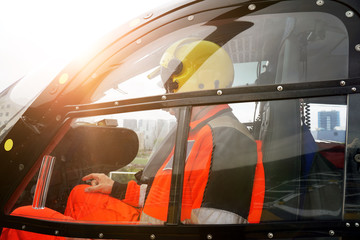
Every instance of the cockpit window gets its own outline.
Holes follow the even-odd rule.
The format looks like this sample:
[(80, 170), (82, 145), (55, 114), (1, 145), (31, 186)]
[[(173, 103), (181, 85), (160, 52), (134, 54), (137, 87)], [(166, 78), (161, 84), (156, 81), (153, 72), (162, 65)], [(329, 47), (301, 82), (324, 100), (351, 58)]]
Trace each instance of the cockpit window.
[[(39, 172), (33, 178), (18, 200), (15, 206), (16, 210), (11, 214), (45, 219), (74, 221), (85, 221), (101, 223), (110, 223), (125, 224), (138, 223), (140, 219), (140, 214), (150, 187), (155, 176), (162, 163), (163, 155), (171, 152), (174, 146), (177, 109), (169, 109), (135, 112), (123, 114), (104, 115), (74, 119), (68, 131), (60, 141), (50, 155), (44, 156)], [(102, 178), (109, 182), (117, 182), (110, 190), (102, 187)], [(155, 224), (144, 220), (141, 224)], [(90, 204), (85, 206), (85, 201)], [(164, 211), (165, 217), (168, 211)], [(109, 213), (104, 214), (103, 210)]]
[[(342, 97), (314, 98), (261, 102), (255, 102), (193, 107), (192, 119), (188, 142), (183, 191), (183, 200), (181, 219), (183, 223), (200, 224), (239, 224), (278, 221), (341, 219), (343, 207), (345, 148), (345, 138), (347, 119), (346, 99)], [(202, 113), (201, 121), (207, 124), (199, 127), (199, 113)]]
[[(187, 139), (181, 211), (181, 222), (185, 224), (237, 224), (282, 221), (327, 219), (331, 220), (342, 219), (343, 205), (345, 150), (345, 135), (347, 128), (347, 102), (345, 97), (313, 98), (197, 106), (192, 109)], [(102, 115), (74, 119), (69, 129), (50, 154), (44, 157), (39, 171), (25, 189), (14, 207), (13, 215), (55, 220), (95, 222), (99, 224), (165, 224), (168, 220), (169, 196), (174, 187), (171, 183), (172, 173), (174, 165), (176, 130), (180, 107), (167, 109)]]
[[(346, 28), (341, 21), (334, 16), (326, 13), (314, 12), (305, 12), (301, 13), (287, 13), (256, 15), (250, 15), (233, 19), (210, 20), (205, 22), (174, 30), (170, 33), (164, 34), (149, 43), (146, 42), (146, 38), (138, 40), (137, 45), (146, 45), (128, 54), (125, 58), (113, 63), (111, 68), (106, 71), (106, 76), (91, 98), (90, 102), (100, 102), (149, 96), (162, 94), (204, 90), (216, 88), (239, 87), (243, 86), (318, 81), (347, 78), (348, 64), (348, 37)], [(209, 46), (191, 43), (197, 41), (210, 41), (218, 45), (213, 51)], [(187, 84), (188, 80), (200, 76), (205, 80), (191, 85)], [(190, 65), (192, 70), (182, 70), (189, 67)], [(204, 49), (209, 50), (205, 55)], [(218, 76), (215, 72), (222, 72)]]

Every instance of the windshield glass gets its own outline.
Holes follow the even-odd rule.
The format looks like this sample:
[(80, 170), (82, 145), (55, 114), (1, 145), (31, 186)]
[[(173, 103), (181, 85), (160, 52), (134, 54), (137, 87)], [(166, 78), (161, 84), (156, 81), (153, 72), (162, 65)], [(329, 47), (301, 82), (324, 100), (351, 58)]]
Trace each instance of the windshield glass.
[[(7, 132), (8, 132), (19, 119), (33, 101), (55, 77), (63, 66), (63, 64), (55, 64), (53, 63), (48, 65), (40, 70), (36, 72), (31, 73), (23, 78), (17, 81), (2, 92), (0, 94), (0, 141), (2, 141)], [(61, 68), (58, 66), (61, 65)]]
[[(312, 12), (251, 15), (235, 18), (225, 18), (228, 12), (206, 22), (196, 23), (178, 29), (174, 27), (170, 33), (165, 34), (157, 33), (160, 37), (148, 41), (145, 37), (136, 41), (133, 45), (133, 49), (129, 48), (123, 56), (114, 57), (115, 61), (111, 63), (111, 68), (106, 70), (106, 76), (98, 88), (86, 102), (102, 102), (172, 93), (254, 85), (265, 85), (283, 83), (293, 83), (347, 78), (348, 60), (348, 37), (346, 29), (342, 22), (334, 16), (326, 13)], [(197, 77), (205, 80), (192, 85), (188, 84), (189, 80)], [(184, 71), (182, 69), (190, 66), (192, 70)], [(211, 46), (208, 42), (216, 44)]]

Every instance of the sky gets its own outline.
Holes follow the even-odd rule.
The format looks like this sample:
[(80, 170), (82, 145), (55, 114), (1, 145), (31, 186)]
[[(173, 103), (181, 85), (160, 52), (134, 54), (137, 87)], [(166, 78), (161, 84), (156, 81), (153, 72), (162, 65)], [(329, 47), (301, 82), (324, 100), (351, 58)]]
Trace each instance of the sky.
[(32, 72), (36, 72), (53, 59), (71, 59), (84, 50), (89, 47), (104, 35), (121, 24), (128, 22), (137, 17), (148, 14), (153, 9), (169, 4), (169, 0), (145, 0), (135, 1), (113, 0), (13, 0), (9, 1), (0, 1), (0, 92), (12, 83), (22, 77)]

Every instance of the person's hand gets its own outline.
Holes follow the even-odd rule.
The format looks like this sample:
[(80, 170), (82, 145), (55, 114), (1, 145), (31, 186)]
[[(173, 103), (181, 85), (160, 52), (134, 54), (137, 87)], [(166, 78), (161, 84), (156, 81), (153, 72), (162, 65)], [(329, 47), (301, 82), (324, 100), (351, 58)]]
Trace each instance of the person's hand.
[(109, 194), (111, 193), (114, 182), (114, 181), (107, 176), (108, 175), (96, 173), (92, 173), (82, 178), (83, 181), (91, 180), (91, 187), (86, 188), (85, 191), (86, 192), (96, 192), (100, 193)]

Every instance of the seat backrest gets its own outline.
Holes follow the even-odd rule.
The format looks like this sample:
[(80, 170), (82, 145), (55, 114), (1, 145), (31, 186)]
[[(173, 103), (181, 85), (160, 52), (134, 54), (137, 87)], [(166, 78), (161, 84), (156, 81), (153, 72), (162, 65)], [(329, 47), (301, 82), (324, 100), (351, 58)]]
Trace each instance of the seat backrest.
[[(301, 137), (300, 101), (296, 99), (264, 102), (262, 104), (262, 122), (259, 137), (263, 142), (263, 161), (265, 176), (265, 190), (264, 207), (262, 217), (262, 221), (270, 221), (283, 219), (290, 220), (297, 220), (298, 208), (300, 201), (300, 197), (291, 191), (299, 188), (299, 181), (296, 180), (301, 176), (301, 154), (302, 150)], [(302, 65), (300, 61), (300, 45), (296, 38), (291, 37), (291, 25), (284, 36), (277, 60), (277, 66), (276, 77), (274, 82), (279, 84), (300, 82), (302, 75)]]

